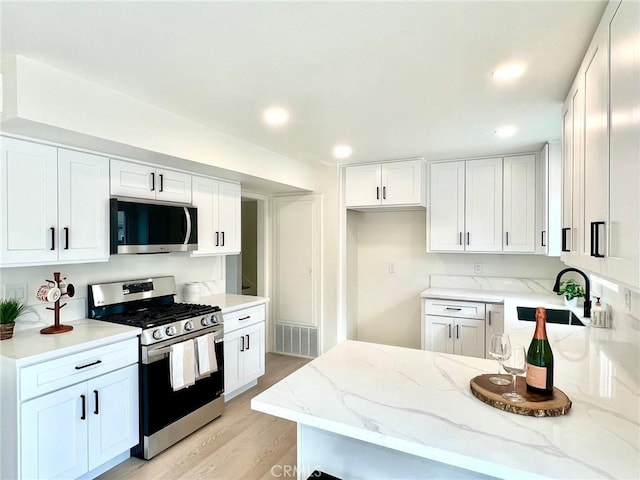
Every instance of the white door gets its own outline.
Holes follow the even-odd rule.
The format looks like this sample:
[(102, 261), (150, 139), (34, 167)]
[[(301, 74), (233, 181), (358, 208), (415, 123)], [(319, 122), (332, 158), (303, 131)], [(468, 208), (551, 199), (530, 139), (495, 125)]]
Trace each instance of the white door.
[(265, 374), (265, 323), (261, 322), (252, 326), (243, 329), (245, 340), (245, 348), (243, 354), (243, 361), (244, 383), (248, 383)]
[(401, 205), (420, 204), (422, 192), (422, 162), (419, 160), (412, 160), (408, 161), (384, 163), (381, 168), (381, 178), (382, 190), (381, 201), (382, 205)]
[(350, 166), (345, 168), (345, 207), (370, 206), (380, 205), (382, 197), (381, 172), (381, 164), (364, 165)]
[(275, 248), (274, 263), (275, 267), (274, 310), (276, 322), (300, 325), (319, 326), (320, 291), (321, 213), (321, 198), (318, 194), (297, 196), (279, 197), (274, 198), (274, 224)]
[(89, 260), (93, 261), (108, 260), (109, 256), (109, 162), (108, 158), (70, 150), (58, 149), (59, 218), (59, 260), (64, 261)]
[(463, 234), (464, 235), (465, 162), (447, 162), (445, 163), (435, 163), (430, 166), (430, 199), (428, 207), (429, 223), (429, 230), (428, 234), (430, 251), (460, 251), (464, 250)]
[(88, 435), (88, 469), (92, 470), (138, 444), (139, 440), (138, 368), (136, 364), (99, 377), (87, 382), (89, 434)]
[(244, 385), (244, 377), (242, 367), (242, 362), (246, 339), (244, 337), (244, 329), (239, 329), (233, 332), (226, 333), (224, 337), (224, 383), (225, 393), (229, 394), (236, 390)]
[[(197, 208), (197, 219), (198, 249), (192, 253), (192, 255), (217, 253), (219, 242), (219, 234), (216, 236), (218, 221), (218, 191), (219, 181), (209, 178), (193, 176), (193, 203)], [(215, 243), (217, 238), (218, 244)]]
[(89, 409), (86, 384), (82, 383), (23, 403), (21, 407), (21, 429), (20, 448), (21, 477), (25, 479), (63, 479), (76, 478), (88, 471), (87, 448), (87, 438)]
[(579, 266), (583, 250), (585, 233), (583, 230), (584, 208), (584, 204), (583, 200), (584, 196), (583, 172), (584, 164), (583, 149), (584, 115), (584, 94), (583, 85), (580, 85), (573, 96), (572, 104), (573, 114), (573, 144), (572, 148), (573, 158), (573, 172), (572, 195), (573, 199), (572, 208), (572, 228), (570, 237), (572, 254), (571, 262)]
[[(621, 3), (610, 24), (610, 104), (611, 118), (609, 170), (610, 174), (609, 209), (609, 227), (608, 256), (605, 263), (606, 275), (612, 278), (640, 288), (640, 201), (640, 160), (640, 114), (640, 87), (640, 43), (628, 40), (640, 38), (640, 2), (629, 1)], [(629, 60), (635, 58), (635, 63)]]
[(427, 323), (425, 343), (427, 350), (443, 353), (453, 353), (453, 318), (440, 316), (428, 315), (426, 318)]
[(510, 252), (533, 253), (535, 249), (536, 215), (535, 203), (536, 189), (536, 156), (532, 155), (509, 156), (504, 158), (503, 212), (504, 230), (504, 238), (503, 251)]
[(481, 358), (485, 357), (485, 320), (477, 320), (460, 318), (456, 318), (454, 332), (454, 354)]
[(502, 251), (503, 247), (502, 236), (502, 174), (502, 158), (494, 158), (490, 159), (466, 161), (465, 216), (466, 237), (464, 238), (466, 251), (482, 251), (487, 252)]
[(170, 170), (155, 169), (155, 187), (156, 199), (169, 202), (185, 203), (192, 204), (192, 182), (191, 175)]
[(57, 189), (57, 151), (54, 147), (2, 137), (2, 157), (0, 161), (0, 220), (1, 224), (0, 241), (0, 265), (52, 262), (57, 261), (59, 247), (57, 217), (58, 212)]
[(220, 245), (219, 252), (229, 254), (240, 253), (241, 249), (241, 188), (239, 184), (220, 181), (219, 184), (218, 209), (218, 219), (219, 217), (218, 229), (220, 237)]
[(571, 255), (571, 248), (572, 244), (571, 240), (573, 220), (572, 221), (573, 205), (573, 196), (572, 192), (573, 182), (573, 114), (572, 101), (570, 101), (563, 116), (563, 136), (562, 159), (562, 198), (561, 231), (561, 260), (567, 263)]
[(154, 168), (149, 166), (140, 164), (113, 159), (110, 159), (110, 193), (114, 196), (125, 196), (146, 199), (155, 199), (158, 180), (156, 177)]

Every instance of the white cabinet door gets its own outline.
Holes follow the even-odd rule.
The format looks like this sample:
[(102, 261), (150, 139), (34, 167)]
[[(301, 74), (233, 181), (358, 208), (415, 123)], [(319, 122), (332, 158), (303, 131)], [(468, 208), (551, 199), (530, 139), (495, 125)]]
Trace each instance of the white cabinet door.
[(534, 253), (535, 248), (535, 228), (536, 156), (532, 155), (509, 156), (504, 158), (503, 212), (504, 230), (504, 240), (503, 251), (508, 252)]
[(404, 205), (419, 204), (423, 203), (422, 196), (424, 191), (423, 182), (423, 160), (413, 160), (409, 161), (383, 163), (381, 170), (381, 184), (382, 186), (381, 205)]
[(573, 154), (572, 217), (572, 228), (570, 238), (573, 263), (580, 265), (580, 258), (583, 256), (584, 238), (585, 233), (583, 229), (584, 223), (584, 205), (582, 200), (584, 197), (584, 174), (583, 170), (584, 166), (584, 152), (583, 143), (584, 139), (583, 135), (584, 131), (584, 86), (582, 82), (578, 87), (573, 96), (572, 104), (573, 114), (573, 143), (572, 150)]
[(485, 358), (493, 358), (489, 355), (490, 341), (493, 334), (504, 333), (504, 306), (496, 304), (487, 304), (486, 307), (485, 336), (486, 349)]
[[(640, 44), (637, 40), (640, 36), (640, 3), (635, 1), (624, 1), (619, 7), (610, 23), (610, 103), (611, 123), (609, 153), (609, 171), (610, 177), (609, 202), (608, 255), (605, 262), (605, 274), (612, 278), (636, 287), (640, 288), (640, 186), (640, 133), (640, 87)], [(635, 43), (629, 40), (636, 38)]]
[(493, 159), (475, 160), (466, 162), (465, 195), (465, 224), (466, 230), (465, 247), (466, 251), (480, 251), (485, 252), (502, 251), (503, 247), (502, 238), (502, 174), (502, 158), (491, 158)]
[(138, 368), (137, 364), (127, 367), (99, 377), (87, 382), (87, 414), (89, 423), (88, 446), (88, 469), (92, 470), (139, 443)]
[(109, 256), (109, 162), (108, 158), (70, 150), (58, 149), (59, 217), (59, 235), (58, 246), (60, 261), (101, 260), (108, 260)]
[(453, 325), (454, 319), (450, 317), (427, 315), (426, 318), (427, 327), (425, 330), (425, 341), (426, 349), (431, 351), (443, 353), (454, 353), (453, 342)]
[(454, 329), (454, 354), (481, 358), (485, 358), (485, 321), (472, 319), (456, 318)]
[(382, 180), (381, 176), (382, 172), (380, 163), (363, 165), (350, 166), (345, 169), (345, 207), (370, 206), (380, 205), (382, 196), (381, 188)]
[(573, 209), (573, 112), (572, 103), (570, 100), (563, 115), (562, 179), (561, 239), (561, 251), (560, 256), (562, 261), (567, 263), (571, 257), (571, 238), (573, 221), (572, 217)]
[(170, 170), (160, 169), (155, 169), (155, 199), (164, 201), (191, 204), (192, 202), (192, 184), (191, 175)]
[(57, 260), (59, 247), (57, 225), (58, 206), (57, 191), (57, 150), (53, 147), (2, 137), (2, 157), (0, 161), (0, 219), (1, 224), (0, 241), (0, 265), (52, 262)]
[(216, 253), (219, 246), (219, 233), (216, 235), (218, 223), (218, 193), (219, 181), (205, 177), (193, 176), (193, 204), (197, 207), (198, 249), (191, 254), (195, 255)]
[(445, 163), (435, 163), (430, 166), (430, 190), (429, 215), (429, 247), (431, 251), (464, 251), (463, 237), (464, 233), (465, 162), (447, 162)]
[(61, 479), (76, 478), (88, 471), (87, 448), (87, 438), (89, 409), (85, 382), (23, 403), (21, 407), (21, 418), (22, 434), (20, 439), (21, 461), (21, 477), (25, 479)]
[(125, 196), (146, 199), (156, 199), (156, 186), (155, 169), (150, 166), (113, 159), (110, 160), (110, 193), (114, 196)]
[(219, 253), (228, 254), (235, 254), (240, 253), (241, 249), (241, 188), (239, 184), (219, 181), (218, 212), (219, 249)]
[(244, 352), (242, 352), (243, 364), (244, 384), (256, 379), (265, 374), (265, 322), (259, 322), (261, 323), (242, 329), (245, 340), (245, 345)]
[(242, 328), (233, 332), (225, 333), (224, 340), (224, 382), (225, 394), (229, 394), (236, 390), (244, 385), (244, 377), (242, 367), (242, 355), (244, 351), (244, 344), (245, 340)]

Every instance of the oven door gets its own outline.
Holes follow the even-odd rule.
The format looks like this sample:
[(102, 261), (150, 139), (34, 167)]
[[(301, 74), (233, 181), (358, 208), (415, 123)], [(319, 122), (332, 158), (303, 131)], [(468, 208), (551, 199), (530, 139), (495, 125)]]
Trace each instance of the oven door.
[(143, 437), (149, 437), (222, 396), (224, 392), (224, 362), (223, 329), (218, 326), (211, 329), (203, 330), (181, 337), (180, 341), (206, 334), (215, 332), (215, 348), (218, 371), (205, 378), (198, 379), (193, 386), (174, 391), (170, 382), (170, 360), (171, 344), (164, 343), (142, 347), (142, 356), (140, 381), (141, 405), (141, 428)]

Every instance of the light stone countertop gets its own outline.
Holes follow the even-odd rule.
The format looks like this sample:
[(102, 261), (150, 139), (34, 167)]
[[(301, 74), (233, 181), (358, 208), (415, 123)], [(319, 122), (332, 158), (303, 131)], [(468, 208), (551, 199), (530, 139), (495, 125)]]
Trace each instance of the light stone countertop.
[(227, 313), (254, 306), (263, 304), (268, 302), (270, 298), (256, 296), (232, 294), (218, 294), (214, 295), (206, 296), (201, 297), (198, 303), (221, 307), (222, 313)]
[(72, 331), (63, 333), (46, 335), (40, 334), (41, 327), (28, 329), (15, 332), (11, 339), (0, 341), (0, 356), (3, 361), (12, 361), (17, 366), (24, 366), (71, 354), (81, 350), (91, 349), (135, 337), (142, 333), (140, 328), (122, 325), (91, 319), (80, 319), (64, 323), (74, 327)]
[[(477, 375), (497, 371), (497, 361), (353, 341), (343, 342), (253, 399), (253, 409), (328, 431), (485, 474), (503, 478), (555, 478), (570, 479), (615, 478), (640, 479), (640, 327), (636, 318), (618, 318), (616, 330), (548, 324), (547, 329), (555, 360), (555, 385), (566, 393), (574, 404), (568, 415), (552, 418), (534, 418), (501, 411), (483, 403), (472, 395), (468, 381)], [(497, 302), (505, 304), (505, 330), (514, 342), (529, 346), (535, 323), (518, 320), (515, 310), (518, 305), (564, 308), (561, 297), (545, 294), (487, 292), (429, 288), (421, 297)]]

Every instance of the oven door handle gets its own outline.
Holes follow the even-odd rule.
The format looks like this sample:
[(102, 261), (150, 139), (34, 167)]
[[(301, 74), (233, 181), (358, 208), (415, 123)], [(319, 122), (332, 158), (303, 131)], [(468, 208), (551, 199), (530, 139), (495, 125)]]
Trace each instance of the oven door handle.
[(187, 207), (183, 207), (185, 215), (186, 223), (186, 229), (185, 238), (183, 244), (188, 244), (189, 242), (192, 227), (191, 222), (191, 217)]
[[(158, 360), (166, 354), (171, 352), (172, 345), (168, 345), (163, 347), (153, 348), (146, 351), (146, 355), (143, 350), (142, 361), (143, 364), (148, 364), (153, 363)], [(224, 340), (221, 333), (218, 339), (217, 337), (214, 342), (217, 344), (222, 343)]]

